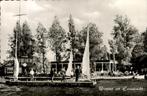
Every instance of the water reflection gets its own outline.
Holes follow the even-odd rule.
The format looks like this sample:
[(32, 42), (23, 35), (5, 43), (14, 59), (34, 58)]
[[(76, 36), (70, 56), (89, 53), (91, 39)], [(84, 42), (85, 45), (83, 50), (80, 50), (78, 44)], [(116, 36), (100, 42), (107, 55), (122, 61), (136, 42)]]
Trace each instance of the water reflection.
[(22, 91), (21, 90), (21, 88), (16, 86), (8, 86), (4, 84), (0, 84), (0, 93), (1, 95), (0, 96), (11, 96), (9, 95), (14, 96), (20, 96), (15, 93)]
[(63, 96), (68, 95), (75, 96), (83, 94), (88, 94), (84, 92), (89, 92), (91, 88), (68, 88), (62, 87), (64, 88), (52, 87), (30, 87), (22, 86), (24, 87), (13, 86), (9, 86), (2, 84), (0, 84), (0, 96)]

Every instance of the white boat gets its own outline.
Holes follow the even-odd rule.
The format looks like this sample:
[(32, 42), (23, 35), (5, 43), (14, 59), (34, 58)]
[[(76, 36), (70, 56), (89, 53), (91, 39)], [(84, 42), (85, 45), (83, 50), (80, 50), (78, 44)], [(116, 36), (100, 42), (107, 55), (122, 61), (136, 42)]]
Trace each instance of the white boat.
[[(83, 81), (84, 80), (90, 80), (91, 76), (90, 75), (90, 66), (89, 53), (89, 27), (88, 25), (87, 36), (87, 37), (85, 49), (83, 57), (81, 67), (82, 71), (82, 80), (81, 78), (79, 79)], [(66, 73), (67, 76), (70, 76), (71, 75), (72, 67), (73, 55), (71, 50), (70, 55), (70, 57), (68, 67)]]
[(145, 79), (145, 75), (137, 75), (136, 74), (135, 79)]
[(132, 74), (131, 76), (113, 76), (115, 77), (111, 76), (99, 76), (91, 78), (93, 80), (113, 80), (126, 79), (133, 79), (133, 78)]

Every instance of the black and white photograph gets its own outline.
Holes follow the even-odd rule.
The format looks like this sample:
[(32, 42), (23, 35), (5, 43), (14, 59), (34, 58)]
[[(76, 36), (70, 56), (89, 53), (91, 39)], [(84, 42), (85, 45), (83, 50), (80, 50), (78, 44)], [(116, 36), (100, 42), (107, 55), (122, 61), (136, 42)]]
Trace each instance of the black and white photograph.
[(147, 0), (0, 0), (0, 96), (147, 96)]

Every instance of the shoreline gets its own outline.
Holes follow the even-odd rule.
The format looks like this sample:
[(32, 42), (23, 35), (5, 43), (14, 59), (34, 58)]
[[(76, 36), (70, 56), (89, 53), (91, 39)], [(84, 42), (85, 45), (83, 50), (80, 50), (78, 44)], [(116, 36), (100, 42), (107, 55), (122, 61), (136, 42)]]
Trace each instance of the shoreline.
[(6, 79), (4, 77), (0, 77), (0, 84), (5, 84), (6, 83)]

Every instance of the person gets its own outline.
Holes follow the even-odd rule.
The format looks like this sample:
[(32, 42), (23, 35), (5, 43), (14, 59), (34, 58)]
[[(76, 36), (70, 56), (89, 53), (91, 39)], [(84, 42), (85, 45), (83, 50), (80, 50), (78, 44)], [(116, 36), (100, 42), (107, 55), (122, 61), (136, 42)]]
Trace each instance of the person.
[(75, 76), (76, 78), (75, 80), (77, 83), (80, 75), (80, 69), (78, 65), (77, 68), (75, 70)]
[(22, 69), (24, 77), (25, 76), (27, 76), (27, 72), (26, 67), (27, 67), (27, 63), (23, 63), (22, 66), (23, 64), (23, 69)]
[(135, 72), (133, 72), (133, 79), (135, 79), (135, 76), (138, 74)]
[(51, 80), (53, 83), (54, 73), (54, 69), (52, 67), (50, 73)]
[(34, 78), (34, 71), (32, 67), (30, 72), (31, 80), (35, 79)]
[(61, 73), (62, 78), (61, 81), (64, 81), (65, 79), (65, 68), (62, 68)]

